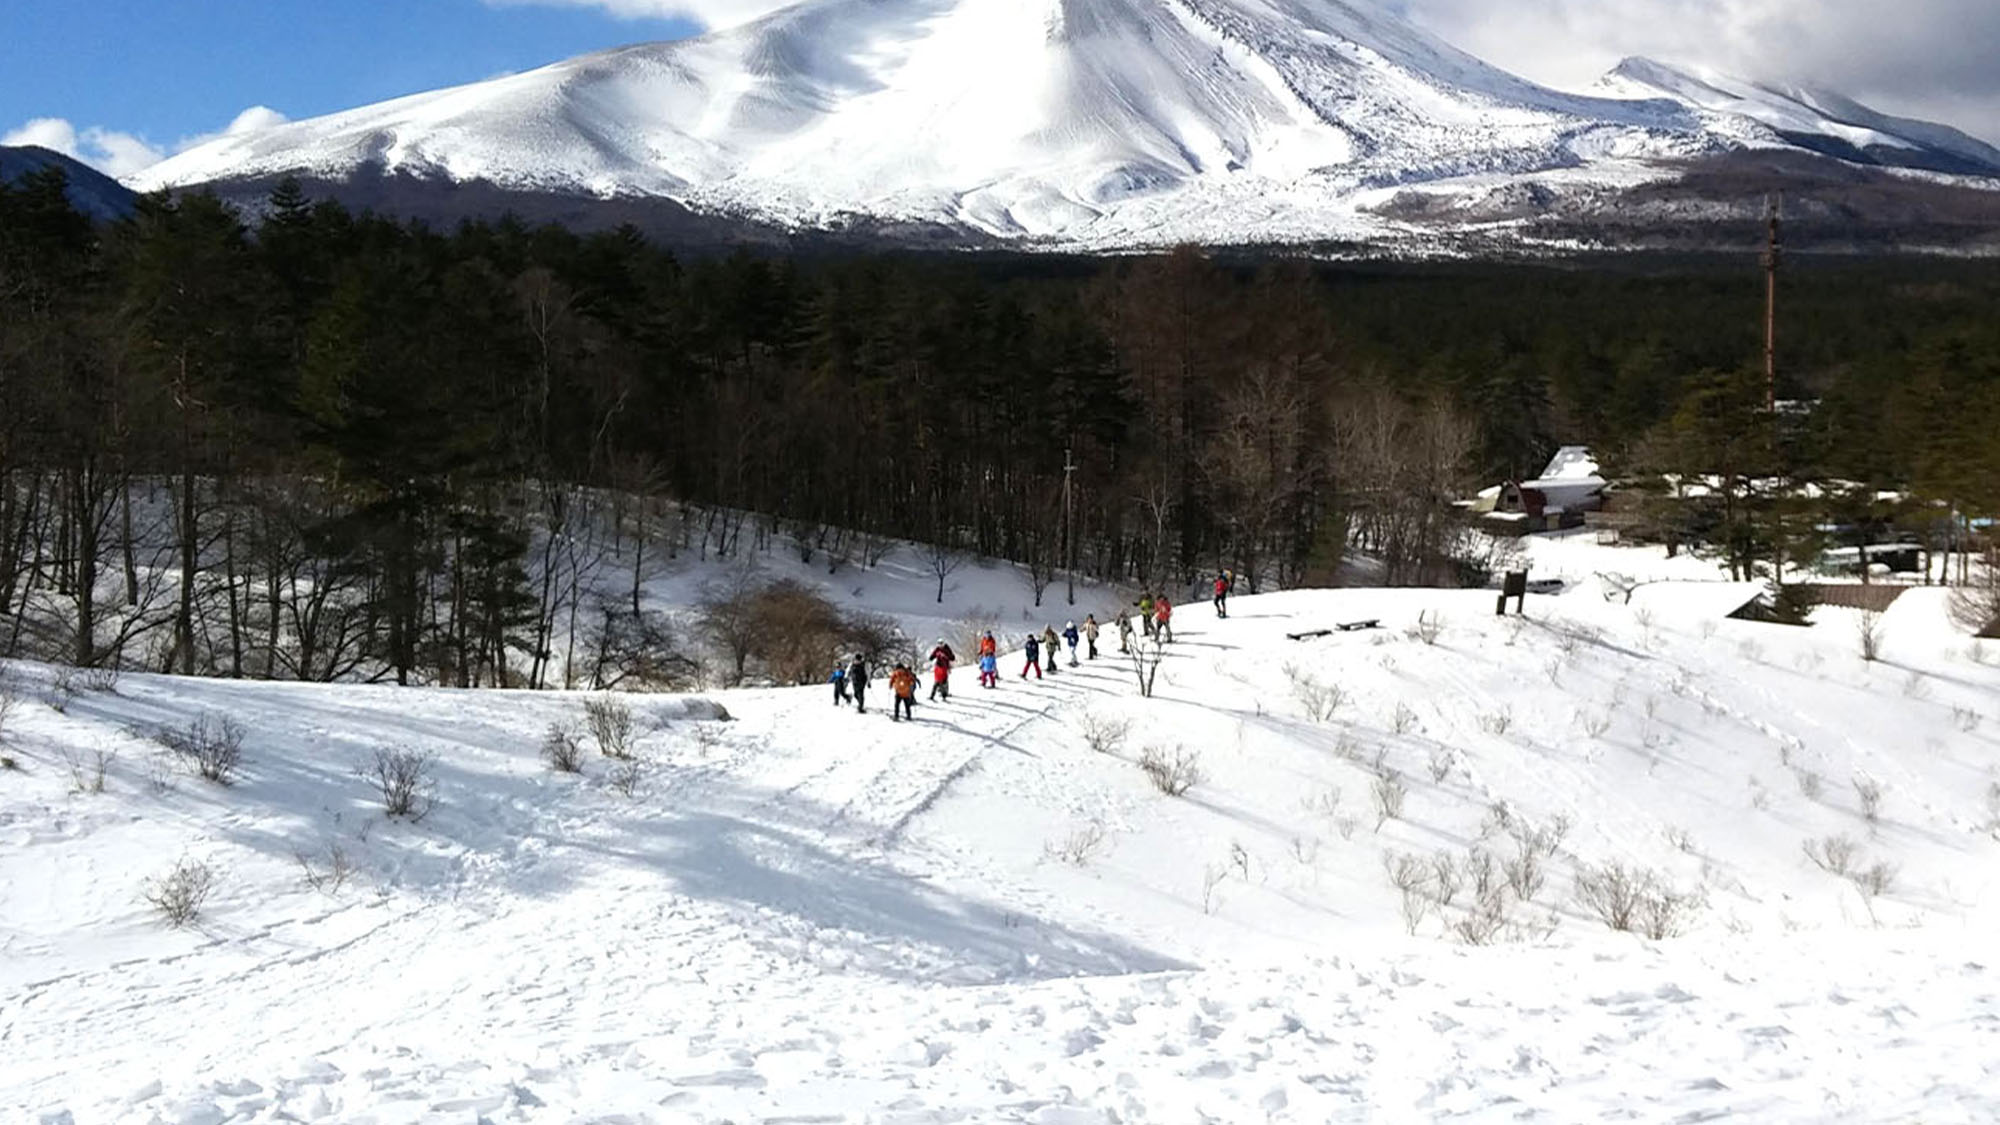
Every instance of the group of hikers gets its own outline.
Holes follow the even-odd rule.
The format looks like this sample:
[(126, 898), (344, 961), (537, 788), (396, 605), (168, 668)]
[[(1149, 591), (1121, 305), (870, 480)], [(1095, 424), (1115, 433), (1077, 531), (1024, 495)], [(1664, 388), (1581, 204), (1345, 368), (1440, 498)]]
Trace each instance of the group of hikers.
[[(1101, 625), (1092, 613), (1080, 624), (1070, 620), (1059, 634), (1052, 625), (1026, 635), (1021, 646), (1026, 660), (1019, 676), (1025, 680), (1032, 673), (1037, 680), (1058, 674), (1061, 652), (1067, 647), (1069, 668), (1080, 666), (1079, 648), (1085, 660), (1098, 660)], [(866, 694), (871, 682), (871, 670), (864, 654), (856, 653), (835, 665), (830, 678), (837, 707), (852, 702), (859, 713), (866, 714)], [(1144, 636), (1163, 644), (1173, 642), (1172, 619), (1174, 606), (1166, 595), (1146, 591), (1134, 604)], [(913, 720), (919, 676), (906, 662), (897, 661), (887, 678), (893, 702), (892, 721)], [(938, 638), (927, 659), (932, 671), (931, 702), (950, 701), (950, 675), (959, 658), (944, 638)], [(977, 642), (976, 660), (982, 689), (997, 689), (1000, 683), (999, 643), (992, 630), (985, 630)], [(1236, 575), (1225, 569), (1213, 581), (1214, 605), (1218, 618), (1227, 618), (1227, 599), (1233, 591)], [(1116, 619), (1121, 653), (1129, 653), (1135, 633), (1131, 614), (1121, 612)]]

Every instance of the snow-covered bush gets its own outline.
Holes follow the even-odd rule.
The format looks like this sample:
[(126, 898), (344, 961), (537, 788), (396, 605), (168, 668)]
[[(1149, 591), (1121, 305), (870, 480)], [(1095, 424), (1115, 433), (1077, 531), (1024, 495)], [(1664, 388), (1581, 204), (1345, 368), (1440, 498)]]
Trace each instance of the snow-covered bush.
[(1076, 867), (1084, 867), (1100, 853), (1106, 840), (1106, 830), (1101, 823), (1094, 821), (1071, 832), (1062, 839), (1045, 844), (1044, 851), (1045, 858)]
[(1079, 727), (1086, 744), (1092, 752), (1105, 755), (1115, 755), (1121, 752), (1129, 735), (1132, 725), (1129, 720), (1092, 712), (1083, 716)]
[(634, 728), (632, 712), (628, 705), (615, 697), (606, 696), (585, 701), (584, 705), (587, 725), (601, 752), (607, 756), (620, 759), (631, 758), (631, 746)]
[(1399, 702), (1391, 722), (1394, 733), (1400, 736), (1409, 734), (1419, 728), (1419, 718), (1415, 710), (1405, 702)]
[(584, 754), (581, 737), (571, 728), (559, 722), (548, 727), (541, 747), (543, 759), (550, 768), (563, 773), (581, 773), (583, 764)]
[(1575, 876), (1574, 893), (1575, 905), (1616, 932), (1638, 932), (1656, 941), (1681, 934), (1701, 908), (1702, 898), (1697, 894), (1676, 891), (1652, 871), (1626, 867), (1615, 861), (1603, 865), (1580, 867)]
[(1884, 632), (1880, 613), (1872, 610), (1863, 610), (1857, 620), (1857, 638), (1860, 648), (1860, 653), (1864, 661), (1873, 662), (1879, 659)]
[(1392, 770), (1385, 770), (1376, 777), (1371, 786), (1371, 796), (1377, 817), (1376, 832), (1380, 831), (1387, 821), (1401, 818), (1408, 793), (1400, 773)]
[(320, 863), (315, 856), (303, 850), (294, 850), (294, 856), (302, 870), (302, 881), (311, 890), (331, 896), (337, 895), (356, 873), (355, 865), (341, 844), (333, 843), (328, 846), (324, 863)]
[(1819, 839), (1806, 841), (1802, 846), (1805, 856), (1823, 871), (1839, 876), (1847, 876), (1858, 853), (1858, 846), (1852, 838), (1842, 835), (1833, 835)]
[(1876, 779), (1864, 776), (1857, 776), (1851, 782), (1857, 797), (1860, 813), (1872, 829), (1879, 826), (1884, 788)]
[(108, 768), (117, 758), (117, 754), (98, 747), (88, 759), (66, 748), (62, 754), (72, 780), (73, 792), (81, 794), (101, 794), (105, 792)]
[(154, 738), (203, 779), (219, 784), (230, 784), (242, 761), (243, 727), (232, 717), (205, 712), (192, 719), (185, 728), (163, 727), (154, 732)]
[(433, 784), (434, 753), (404, 748), (379, 748), (375, 752), (372, 764), (366, 771), (367, 778), (376, 789), (387, 816), (421, 820), (434, 807)]
[(1157, 790), (1168, 796), (1177, 798), (1183, 796), (1203, 780), (1198, 754), (1177, 745), (1170, 754), (1158, 746), (1149, 746), (1143, 752), (1139, 764)]
[(1877, 861), (1869, 866), (1852, 872), (1848, 877), (1864, 898), (1873, 900), (1894, 889), (1899, 870), (1898, 866), (1882, 861)]
[(643, 782), (647, 772), (644, 760), (636, 756), (619, 759), (607, 776), (607, 781), (613, 789), (629, 799), (636, 796)]
[(215, 888), (217, 875), (213, 868), (204, 862), (183, 856), (167, 873), (146, 880), (142, 892), (143, 899), (173, 928), (184, 928), (197, 920), (204, 904)]
[(1291, 685), (1293, 696), (1300, 704), (1306, 716), (1314, 722), (1325, 723), (1330, 721), (1348, 700), (1348, 692), (1338, 685), (1324, 683), (1289, 662), (1283, 669)]

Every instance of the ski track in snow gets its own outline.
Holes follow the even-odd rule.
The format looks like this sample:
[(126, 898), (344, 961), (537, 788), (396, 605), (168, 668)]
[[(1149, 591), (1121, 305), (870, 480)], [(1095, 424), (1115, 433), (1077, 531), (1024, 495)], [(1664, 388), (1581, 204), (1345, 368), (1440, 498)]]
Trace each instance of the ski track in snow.
[[(685, 722), (674, 699), (634, 697), (652, 773), (636, 800), (611, 792), (594, 757), (582, 779), (545, 773), (534, 749), (548, 722), (577, 713), (577, 696), (244, 684), (137, 676), (14, 721), (25, 770), (0, 787), (0, 1119), (39, 1122), (1032, 1122), (1499, 1120), (1986, 1121), (2000, 1089), (2000, 990), (1990, 963), (1995, 847), (1981, 822), (1981, 786), (1996, 775), (1994, 730), (1954, 731), (1953, 708), (1993, 710), (2000, 673), (1953, 650), (1927, 590), (1891, 614), (1889, 667), (1854, 660), (1845, 621), (1797, 633), (1711, 620), (1690, 609), (1721, 597), (1714, 585), (1645, 587), (1629, 608), (1585, 589), (1532, 603), (1528, 624), (1495, 622), (1487, 592), (1349, 591), (1240, 599), (1229, 623), (1184, 605), (1156, 700), (1139, 701), (1108, 629), (1103, 660), (1025, 685), (1005, 663), (997, 692), (954, 676), (954, 699), (906, 725), (832, 709), (825, 689), (729, 693), (733, 723)], [(1649, 944), (1570, 914), (1552, 939), (1474, 949), (1449, 943), (1435, 918), (1406, 938), (1380, 871), (1383, 852), (1474, 847), (1495, 800), (1532, 822), (1574, 817), (1565, 859), (1625, 858), (1705, 888), (1709, 907), (1689, 938)], [(155, 792), (135, 726), (181, 720), (203, 709), (228, 710), (252, 732), (244, 780), (224, 793), (187, 779)], [(438, 808), (416, 826), (383, 821), (352, 769), (362, 752), (390, 743), (438, 750)], [(164, 933), (134, 899), (137, 882), (183, 853), (213, 858), (224, 882), (196, 930)], [(1839, 830), (1903, 866), (1900, 887), (1871, 908), (1799, 857), (1799, 840)], [(1182, 802), (1153, 795), (1130, 762), (1146, 744), (1198, 747), (1208, 779)], [(1406, 817), (1374, 831), (1355, 751), (1384, 754), (1412, 785)], [(303, 890), (291, 851), (335, 841), (354, 853), (363, 874), (338, 897)], [(1350, 694), (1334, 723), (1311, 723), (1291, 699), (1288, 664), (1336, 678)], [(116, 748), (107, 795), (67, 794), (60, 748)], [(1046, 859), (1043, 845), (1088, 822), (1106, 828), (1106, 850), (1082, 869)], [(1133, 717), (1133, 737), (1112, 756), (1083, 748), (1075, 724), (1086, 711)], [(1879, 830), (1859, 830), (1847, 779), (1867, 773), (1890, 793)], [(1236, 843), (1252, 865), (1203, 910), (1201, 872)], [(1363, 823), (1344, 834), (1300, 804), (1333, 783)], [(1284, 631), (1366, 615), (1390, 628), (1294, 645)], [(1400, 631), (1433, 607), (1448, 621), (1436, 647)], [(1817, 802), (1785, 789), (1808, 762), (1826, 777)], [(1611, 716), (1602, 738), (1576, 733), (1580, 712)], [(1455, 755), (1436, 784), (1422, 763), (1440, 749)]]

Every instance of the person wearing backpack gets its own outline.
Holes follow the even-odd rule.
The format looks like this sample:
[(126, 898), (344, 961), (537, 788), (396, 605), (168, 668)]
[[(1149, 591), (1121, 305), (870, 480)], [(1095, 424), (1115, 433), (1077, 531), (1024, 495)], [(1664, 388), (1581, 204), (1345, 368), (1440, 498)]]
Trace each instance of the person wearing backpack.
[(845, 678), (847, 687), (854, 699), (858, 713), (865, 714), (865, 693), (869, 683), (868, 667), (861, 653), (855, 653), (847, 669)]
[(1155, 599), (1150, 591), (1142, 594), (1137, 603), (1142, 628), (1146, 637), (1153, 637), (1155, 633)]
[(1040, 661), (1040, 639), (1036, 634), (1030, 633), (1026, 638), (1024, 646), (1026, 662), (1020, 676), (1025, 680), (1032, 669), (1037, 680), (1043, 679)]
[(1171, 625), (1172, 606), (1169, 600), (1164, 594), (1156, 598), (1154, 608), (1156, 620), (1155, 633), (1161, 643), (1171, 643), (1173, 639)]
[(1051, 675), (1055, 675), (1059, 669), (1060, 638), (1051, 625), (1047, 625), (1044, 630), (1041, 639), (1045, 659), (1046, 671)]
[(1087, 643), (1087, 659), (1094, 661), (1098, 658), (1098, 640), (1100, 628), (1093, 614), (1088, 614), (1083, 626), (1083, 634)]
[(1131, 643), (1134, 636), (1134, 631), (1130, 616), (1121, 612), (1117, 621), (1121, 654), (1129, 654), (1131, 650)]
[(914, 722), (914, 701), (917, 684), (916, 674), (905, 664), (898, 663), (889, 678), (893, 696), (893, 704), (892, 721), (901, 721), (904, 717)]

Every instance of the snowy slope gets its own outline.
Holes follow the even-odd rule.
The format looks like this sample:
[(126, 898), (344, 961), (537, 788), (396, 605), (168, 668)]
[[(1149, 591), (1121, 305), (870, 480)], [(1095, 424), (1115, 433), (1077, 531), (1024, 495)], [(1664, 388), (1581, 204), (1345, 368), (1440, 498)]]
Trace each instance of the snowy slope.
[(806, 0), (762, 19), (684, 42), (643, 45), (586, 56), (535, 71), (219, 140), (165, 161), (134, 181), (144, 189), (295, 172), (336, 179), (369, 168), (539, 191), (668, 197), (704, 209), (812, 226), (853, 214), (941, 221), (995, 235), (1095, 243), (1338, 236), (1381, 225), (1352, 206), (1357, 189), (1483, 174), (1512, 174), (1711, 151), (1720, 143), (1672, 101), (1618, 101), (1558, 94), (1492, 68), (1372, 6), (1315, 0)]
[[(1023, 684), (1016, 659), (997, 693), (958, 680), (956, 703), (922, 707), (912, 727), (833, 709), (822, 689), (723, 693), (731, 723), (671, 698), (634, 698), (648, 774), (628, 798), (595, 752), (579, 779), (549, 773), (535, 751), (547, 723), (580, 718), (580, 697), (127, 678), (52, 707), (54, 671), (20, 665), (0, 801), (0, 1118), (36, 1121), (1266, 1121), (1732, 1116), (1761, 1121), (1977, 1120), (1990, 1106), (2000, 1002), (1987, 939), (2000, 915), (1994, 793), (2000, 666), (1945, 628), (1939, 591), (1913, 591), (1888, 615), (1883, 662), (1864, 665), (1838, 612), (1810, 631), (1724, 621), (1742, 589), (1710, 581), (1645, 586), (1627, 607), (1588, 588), (1531, 602), (1526, 623), (1493, 619), (1490, 594), (1353, 590), (1238, 599), (1227, 622), (1189, 603), (1151, 701), (1111, 658)], [(1450, 935), (1468, 895), (1406, 924), (1384, 857), (1513, 851), (1517, 829), (1568, 827), (1538, 890), (1496, 947), (1466, 948)], [(1704, 901), (1685, 939), (1654, 943), (1607, 931), (1571, 905), (1574, 871), (1610, 859), (1644, 867)], [(228, 790), (164, 773), (144, 730), (208, 711), (235, 715), (250, 733), (244, 777)], [(383, 745), (436, 751), (436, 811), (416, 825), (384, 819), (354, 768)], [(199, 928), (168, 933), (135, 900), (141, 881), (184, 855), (210, 860), (223, 878)], [(1801, 844), (1842, 834), (1899, 874), (1879, 899), (1805, 861)], [(1133, 762), (1147, 746), (1197, 751), (1206, 779), (1180, 801), (1154, 793)], [(304, 888), (294, 851), (323, 858), (338, 843), (360, 870), (338, 895)], [(1378, 769), (1399, 773), (1409, 790), (1402, 816), (1376, 825), (1369, 791)], [(1085, 746), (1084, 717), (1130, 719), (1130, 735), (1109, 754)], [(88, 763), (113, 752), (104, 794), (74, 792), (64, 755)], [(1294, 679), (1345, 690), (1330, 719), (1309, 716)], [(1368, 617), (1386, 628), (1293, 643), (1285, 633)], [(1575, 569), (1650, 572), (1643, 551), (1611, 563), (1571, 544)], [(899, 596), (880, 578), (869, 603), (921, 608), (923, 575)], [(1874, 779), (1884, 791), (1878, 823), (1864, 820), (1853, 782)], [(1081, 867), (1049, 854), (1101, 831)], [(1408, 631), (1427, 613), (1443, 621), (1432, 645)]]
[[(1896, 165), (1989, 175), (2000, 172), (2000, 150), (1951, 127), (1882, 114), (1842, 95), (1810, 87), (1753, 82), (1695, 68), (1678, 68), (1648, 59), (1634, 58), (1623, 61), (1597, 88), (1604, 96), (1627, 98), (1667, 97), (1709, 113), (1711, 128), (1744, 136), (1745, 141), (1818, 148), (1831, 154)], [(1769, 134), (1758, 138), (1759, 126)]]

